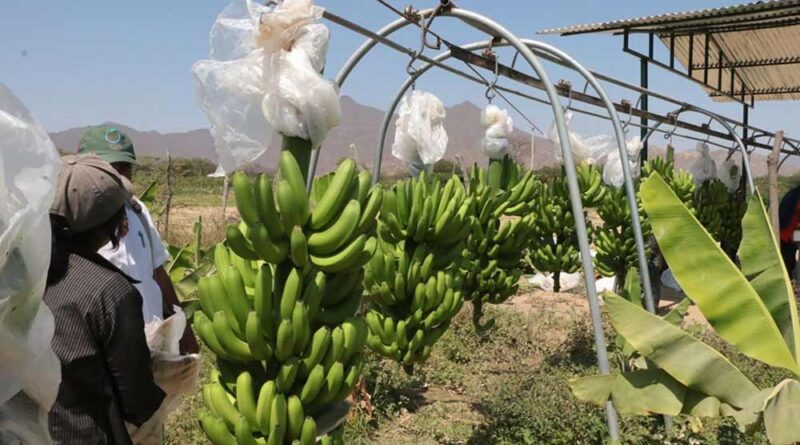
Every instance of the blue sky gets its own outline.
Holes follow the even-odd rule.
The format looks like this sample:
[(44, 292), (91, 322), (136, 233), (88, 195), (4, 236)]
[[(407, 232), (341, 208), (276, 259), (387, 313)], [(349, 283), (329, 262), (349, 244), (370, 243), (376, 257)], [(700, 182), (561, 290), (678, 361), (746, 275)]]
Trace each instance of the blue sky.
[[(111, 120), (144, 130), (181, 131), (207, 126), (206, 118), (196, 105), (190, 71), (192, 64), (208, 55), (208, 32), (217, 14), (227, 5), (228, 1), (196, 0), (139, 0), (133, 1), (81, 0), (70, 2), (51, 0), (3, 0), (0, 30), (0, 81), (9, 86), (51, 132)], [(522, 37), (538, 38), (534, 33), (545, 28), (698, 8), (730, 5), (737, 2), (717, 0), (700, 2), (685, 0), (661, 1), (583, 0), (545, 1), (517, 0), (460, 0), (457, 4), (492, 17)], [(359, 102), (384, 109), (405, 77), (407, 59), (387, 49), (376, 51), (359, 66), (342, 91)], [(571, 54), (587, 67), (634, 83), (638, 82), (639, 61), (621, 52), (621, 36), (590, 35), (569, 37), (537, 36), (542, 40), (555, 45)], [(693, 84), (652, 66), (650, 83), (652, 88), (734, 117), (742, 115), (740, 106), (714, 104)], [(318, 4), (374, 30), (396, 17), (373, 0), (318, 0)], [(418, 87), (435, 93), (449, 106), (466, 100), (485, 105), (483, 88), (441, 73), (421, 80)], [(751, 122), (770, 130), (782, 127), (794, 135), (797, 103), (761, 102), (751, 114)], [(364, 38), (330, 23), (332, 35), (327, 71), (331, 77)], [(483, 36), (451, 19), (441, 19), (433, 27), (455, 43), (477, 40)], [(553, 117), (544, 105), (518, 102), (539, 127), (546, 128)], [(607, 124), (582, 117), (577, 126), (587, 132), (608, 131)], [(581, 86), (575, 77), (548, 64), (553, 81), (565, 76)], [(397, 36), (408, 46), (416, 45), (420, 35), (408, 32)], [(613, 98), (636, 100), (635, 95), (610, 88)], [(430, 0), (413, 3), (420, 8), (438, 3)], [(669, 109), (665, 104), (653, 104), (659, 112)], [(401, 8), (406, 2), (390, 0)]]

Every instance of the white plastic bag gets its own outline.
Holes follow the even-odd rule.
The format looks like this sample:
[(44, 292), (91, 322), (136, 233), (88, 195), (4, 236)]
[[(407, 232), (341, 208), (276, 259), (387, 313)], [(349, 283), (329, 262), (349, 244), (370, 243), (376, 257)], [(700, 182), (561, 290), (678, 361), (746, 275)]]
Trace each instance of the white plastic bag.
[(45, 413), (50, 409), (55, 400), (61, 379), (60, 364), (51, 347), (51, 342), (54, 331), (54, 320), (50, 311), (41, 301), (46, 283), (46, 276), (50, 258), (51, 233), (48, 215), (60, 166), (58, 153), (48, 135), (19, 100), (4, 85), (0, 84), (0, 439), (10, 442), (14, 436), (28, 444), (24, 431), (47, 430)]
[(675, 279), (674, 275), (670, 269), (667, 269), (662, 272), (660, 279), (662, 286), (666, 287), (678, 292), (682, 292), (682, 289)]
[[(528, 278), (528, 282), (534, 287), (550, 292), (554, 292), (554, 279), (552, 273), (536, 273)], [(559, 280), (560, 282), (561, 288), (560, 292), (565, 292), (577, 288), (580, 284), (582, 279), (582, 275), (579, 271), (574, 273), (562, 273)]]
[(329, 38), (329, 32), (326, 26), (316, 23), (322, 16), (323, 9), (315, 6), (311, 0), (285, 0), (272, 10), (262, 14), (259, 27), (259, 43), (264, 52), (263, 76), (265, 94), (262, 105), (263, 115), (276, 130), (285, 135), (310, 140), (315, 148), (320, 146), (331, 129), (339, 124), (341, 117), (341, 108), (338, 88), (334, 82), (324, 79), (321, 74), (325, 64)]
[[(570, 130), (571, 121), (574, 115), (571, 111), (566, 111), (565, 116), (566, 125), (569, 133), (569, 140), (574, 161), (577, 165), (582, 162), (592, 159), (592, 152), (590, 147), (586, 143), (582, 136)], [(559, 165), (563, 164), (563, 158), (562, 149), (560, 145), (560, 140), (556, 125), (554, 121), (548, 129), (546, 133), (547, 138), (556, 146), (555, 155), (555, 159)]]
[[(607, 156), (603, 172), (603, 179), (605, 184), (619, 188), (624, 184), (624, 178), (622, 160), (619, 152), (615, 147)], [(640, 165), (639, 158), (642, 145), (639, 136), (626, 140), (626, 147), (632, 179), (638, 178), (640, 174)]]
[(265, 7), (249, 0), (234, 0), (218, 17), (210, 32), (210, 59), (198, 61), (192, 69), (196, 93), (200, 107), (206, 112), (210, 125), (210, 131), (215, 141), (215, 148), (221, 169), (229, 174), (240, 166), (257, 158), (266, 151), (275, 133), (263, 116), (262, 103), (265, 92), (263, 82), (263, 52), (257, 45), (257, 24), (262, 12), (267, 11)]
[(186, 317), (180, 308), (174, 307), (175, 313), (165, 320), (155, 319), (145, 325), (145, 333), (151, 354), (152, 367), (155, 381), (166, 395), (161, 405), (154, 415), (139, 427), (129, 424), (128, 429), (133, 443), (137, 445), (158, 445), (162, 444), (163, 425), (168, 415), (178, 407), (180, 395), (194, 392), (198, 384), (201, 364), (200, 354), (180, 355), (179, 350), (179, 343), (186, 326)]
[(484, 136), (482, 142), (482, 149), (485, 155), (492, 159), (501, 159), (506, 155), (510, 137), (514, 130), (513, 121), (506, 110), (490, 104), (481, 112), (481, 124), (485, 130)]
[(738, 189), (741, 177), (741, 172), (739, 167), (735, 161), (731, 159), (722, 162), (720, 166), (717, 169), (719, 178), (726, 186), (729, 192), (733, 193)]
[(699, 185), (709, 180), (717, 178), (717, 173), (716, 164), (710, 154), (710, 148), (708, 144), (700, 142), (696, 145), (696, 150), (700, 153), (700, 157), (693, 163), (689, 170), (693, 176), (696, 185)]
[(419, 169), (420, 165), (431, 166), (445, 155), (448, 142), (448, 136), (444, 127), (446, 115), (446, 110), (442, 102), (432, 94), (414, 89), (409, 95), (404, 96), (400, 103), (398, 119), (396, 125), (395, 139), (392, 148), (392, 154), (397, 158)]

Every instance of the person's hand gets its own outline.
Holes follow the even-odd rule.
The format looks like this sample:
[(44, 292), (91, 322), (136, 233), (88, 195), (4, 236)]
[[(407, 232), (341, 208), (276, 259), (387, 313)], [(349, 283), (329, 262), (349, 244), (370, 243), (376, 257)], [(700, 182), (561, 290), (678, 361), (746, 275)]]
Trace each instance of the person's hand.
[(199, 353), (199, 346), (192, 330), (191, 325), (187, 323), (187, 325), (183, 335), (179, 342), (179, 350), (181, 355), (194, 354)]

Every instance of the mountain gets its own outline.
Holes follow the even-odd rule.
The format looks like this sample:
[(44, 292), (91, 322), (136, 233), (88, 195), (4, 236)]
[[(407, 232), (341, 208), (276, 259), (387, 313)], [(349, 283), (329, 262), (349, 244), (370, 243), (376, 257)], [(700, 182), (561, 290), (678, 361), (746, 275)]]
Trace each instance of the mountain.
[[(358, 103), (348, 96), (343, 96), (341, 100), (342, 106), (342, 123), (331, 131), (321, 151), (317, 172), (324, 173), (333, 170), (341, 158), (354, 157), (363, 167), (372, 168), (378, 143), (380, 126), (384, 116), (384, 111)], [(155, 131), (141, 131), (118, 123), (110, 123), (129, 135), (134, 142), (138, 155), (165, 157), (167, 148), (173, 157), (200, 157), (216, 161), (213, 139), (207, 129), (199, 129), (187, 132), (162, 133)], [(445, 128), (449, 137), (448, 151), (444, 159), (467, 165), (477, 162), (485, 165), (486, 158), (478, 148), (484, 131), (479, 124), (481, 108), (470, 102), (464, 102), (448, 108)], [(392, 156), (391, 148), (395, 130), (395, 115), (388, 129), (382, 162), (383, 175), (394, 175), (403, 174), (405, 170), (403, 163)], [(531, 134), (516, 129), (511, 139), (511, 152), (516, 159), (526, 165), (530, 164)], [(88, 127), (81, 127), (50, 134), (58, 149), (73, 153), (77, 148), (79, 139)], [(538, 166), (555, 165), (555, 145), (545, 138), (536, 136), (534, 143), (534, 163)], [(272, 149), (256, 161), (259, 168), (272, 171), (277, 163), (278, 149)], [(689, 168), (698, 155), (693, 151), (677, 151), (676, 162), (679, 168)], [(759, 154), (751, 155), (754, 176), (766, 175), (766, 156)], [(782, 175), (798, 172), (798, 166), (788, 163), (781, 170)], [(712, 156), (719, 162), (725, 158), (725, 151), (715, 151)], [(663, 155), (663, 149), (653, 148), (651, 153)]]

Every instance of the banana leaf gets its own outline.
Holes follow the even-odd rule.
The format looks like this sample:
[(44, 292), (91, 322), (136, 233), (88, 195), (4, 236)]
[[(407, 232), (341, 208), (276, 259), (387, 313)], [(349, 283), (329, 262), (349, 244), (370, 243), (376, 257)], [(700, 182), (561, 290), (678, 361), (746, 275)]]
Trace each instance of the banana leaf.
[(742, 240), (738, 254), (741, 264), (741, 270), (761, 298), (781, 332), (786, 343), (794, 355), (796, 361), (800, 361), (800, 326), (798, 322), (795, 295), (781, 256), (778, 244), (771, 229), (767, 213), (759, 196), (753, 195), (750, 199), (747, 211), (742, 221), (743, 229)]
[(699, 392), (718, 398), (722, 402), (741, 409), (759, 392), (757, 387), (737, 368), (724, 356), (714, 349), (677, 327), (648, 312), (642, 308), (614, 294), (605, 294), (604, 307), (614, 328), (643, 356), (657, 365), (672, 377), (684, 385)]
[(763, 420), (770, 443), (777, 444), (792, 444), (800, 441), (800, 430), (795, 425), (800, 416), (800, 382), (788, 378), (776, 386), (768, 393), (763, 408)]
[(641, 370), (604, 375), (598, 375), (578, 378), (570, 380), (570, 386), (573, 393), (578, 399), (602, 406), (607, 400), (611, 400), (615, 407), (621, 414), (646, 415), (655, 413), (667, 415), (676, 415), (681, 413), (683, 406), (683, 400), (686, 392), (686, 388), (666, 373), (659, 369)]
[[(642, 201), (660, 248), (677, 281), (687, 295), (696, 303), (703, 314), (720, 336), (734, 345), (744, 354), (771, 365), (783, 367), (796, 373), (800, 372), (792, 352), (784, 341), (782, 334), (761, 298), (747, 279), (658, 174), (654, 174), (641, 185)], [(706, 372), (701, 372), (696, 376), (686, 376), (689, 382), (696, 384), (695, 379)], [(725, 397), (719, 397), (735, 406), (736, 403)], [(670, 374), (682, 381), (675, 373), (669, 370)], [(717, 395), (716, 391), (702, 391), (711, 394)], [(647, 356), (642, 348), (636, 348)], [(711, 348), (704, 348), (717, 353)]]
[(572, 379), (569, 384), (573, 393), (578, 399), (601, 406), (610, 399), (616, 410), (622, 414), (639, 415), (657, 414), (674, 416), (684, 414), (700, 417), (720, 417), (735, 412), (731, 407), (714, 397), (703, 394), (688, 388), (674, 379), (661, 369), (647, 369), (634, 371), (591, 376)]
[(145, 205), (149, 207), (154, 204), (156, 200), (156, 196), (158, 189), (158, 181), (154, 179), (140, 195), (139, 194), (138, 200), (145, 204)]

